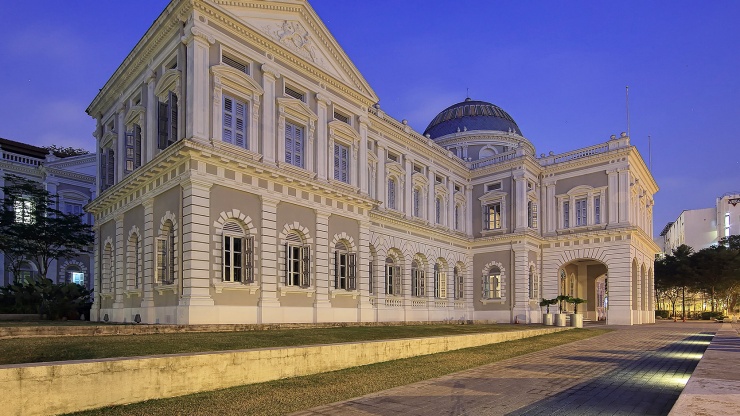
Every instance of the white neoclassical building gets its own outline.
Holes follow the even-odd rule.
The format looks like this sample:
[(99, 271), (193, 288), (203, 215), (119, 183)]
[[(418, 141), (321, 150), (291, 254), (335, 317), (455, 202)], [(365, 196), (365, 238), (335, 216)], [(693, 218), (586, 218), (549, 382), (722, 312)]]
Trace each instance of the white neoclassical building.
[(539, 300), (565, 294), (587, 299), (586, 318), (620, 325), (653, 322), (653, 258), (658, 249), (652, 239), (652, 204), (658, 188), (641, 157), (625, 135), (563, 154), (539, 155), (510, 115), (490, 102), (466, 100), (440, 111), (423, 134), (383, 113), (378, 98), (306, 1), (211, 0), (171, 1), (86, 110), (98, 121), (96, 133), (100, 169), (99, 196), (87, 207), (96, 218), (96, 292), (93, 319), (125, 322), (197, 324), (206, 323), (349, 322), (483, 319), (504, 322), (540, 322)]

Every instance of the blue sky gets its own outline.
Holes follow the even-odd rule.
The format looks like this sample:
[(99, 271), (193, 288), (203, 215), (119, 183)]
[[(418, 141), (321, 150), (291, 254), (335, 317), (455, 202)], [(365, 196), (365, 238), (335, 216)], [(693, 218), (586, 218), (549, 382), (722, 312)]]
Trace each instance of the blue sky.
[[(683, 210), (713, 206), (715, 198), (727, 192), (740, 192), (740, 142), (736, 125), (740, 119), (740, 27), (740, 2), (652, 1), (552, 1), (313, 0), (311, 4), (379, 96), (383, 110), (398, 119), (405, 119), (420, 132), (441, 109), (464, 99), (468, 88), (472, 98), (493, 102), (508, 111), (539, 153), (562, 152), (606, 141), (610, 135), (626, 131), (625, 86), (630, 85), (631, 139), (648, 163), (648, 134), (652, 137), (652, 171), (661, 189), (657, 195), (654, 219), (656, 233)], [(0, 10), (5, 17), (0, 35), (0, 137), (42, 145), (53, 143), (93, 149), (94, 122), (83, 112), (98, 91), (168, 2), (164, 0), (129, 0), (22, 1), (0, 0)]]

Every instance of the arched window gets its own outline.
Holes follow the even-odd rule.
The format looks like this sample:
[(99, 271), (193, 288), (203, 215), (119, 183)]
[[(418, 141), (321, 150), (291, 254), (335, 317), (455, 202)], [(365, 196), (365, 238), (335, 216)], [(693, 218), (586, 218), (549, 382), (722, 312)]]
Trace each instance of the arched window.
[(114, 286), (115, 272), (115, 266), (113, 249), (112, 245), (109, 243), (105, 245), (103, 252), (101, 272), (101, 292), (108, 293), (112, 292)]
[(488, 273), (484, 277), (483, 297), (486, 299), (496, 299), (501, 298), (501, 272), (499, 268), (494, 266), (489, 269)]
[(253, 264), (254, 254), (254, 237), (245, 235), (243, 228), (237, 223), (233, 221), (229, 221), (223, 224), (222, 255), (222, 279), (226, 282), (233, 282), (254, 283), (254, 268)]
[(386, 294), (390, 295), (401, 296), (401, 274), (400, 267), (395, 261), (392, 257), (387, 257), (385, 263)]
[(136, 289), (140, 287), (142, 274), (142, 265), (141, 244), (139, 236), (137, 233), (132, 233), (128, 241), (126, 254), (127, 258), (126, 266), (127, 282), (127, 287)]
[(310, 266), (311, 262), (310, 251), (310, 247), (306, 244), (301, 236), (296, 232), (292, 232), (286, 237), (285, 248), (285, 286), (298, 286), (304, 288), (310, 287)]
[(174, 226), (171, 220), (166, 220), (163, 225), (161, 234), (157, 239), (157, 253), (156, 258), (157, 262), (157, 282), (164, 285), (170, 285), (174, 284), (176, 280), (175, 257), (175, 233)]
[(388, 178), (388, 184), (387, 207), (391, 209), (397, 209), (396, 202), (396, 195), (397, 191), (396, 186), (396, 182), (395, 178)]
[(73, 283), (85, 286), (85, 276), (84, 272), (82, 272), (78, 266), (68, 266), (65, 270), (65, 283)]
[(434, 278), (435, 298), (439, 298), (442, 299), (447, 298), (447, 276), (441, 265), (438, 263), (434, 265)]
[(456, 266), (453, 271), (453, 276), (455, 284), (455, 299), (464, 299), (464, 277), (459, 267)]
[(418, 261), (414, 260), (411, 265), (412, 296), (419, 297), (423, 297), (425, 294), (425, 276), (423, 268), (419, 265)]
[(334, 289), (356, 290), (356, 254), (349, 251), (348, 245), (344, 242), (340, 241), (335, 245), (334, 258)]
[(29, 283), (33, 281), (37, 273), (35, 267), (29, 262), (24, 261), (19, 265), (18, 273), (15, 277), (15, 283)]

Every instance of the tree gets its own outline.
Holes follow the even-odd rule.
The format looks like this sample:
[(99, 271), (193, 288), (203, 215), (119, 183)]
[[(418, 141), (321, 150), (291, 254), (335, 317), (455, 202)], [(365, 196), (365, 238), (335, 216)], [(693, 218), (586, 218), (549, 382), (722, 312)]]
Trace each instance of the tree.
[(82, 215), (66, 214), (57, 209), (57, 197), (41, 187), (39, 183), (14, 175), (6, 175), (3, 189), (4, 195), (0, 209), (0, 250), (18, 261), (29, 260), (36, 264), (40, 275), (46, 279), (50, 265), (53, 260), (72, 258), (88, 250), (94, 241), (91, 227), (82, 221)]
[(88, 150), (81, 148), (65, 147), (52, 144), (52, 145), (42, 147), (51, 152), (58, 157), (67, 157), (83, 155), (91, 153)]

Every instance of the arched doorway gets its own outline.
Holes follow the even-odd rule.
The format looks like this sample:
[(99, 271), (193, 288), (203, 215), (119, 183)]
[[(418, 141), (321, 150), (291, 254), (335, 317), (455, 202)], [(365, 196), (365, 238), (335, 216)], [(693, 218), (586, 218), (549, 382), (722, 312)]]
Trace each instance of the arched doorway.
[[(559, 270), (559, 290), (558, 295), (564, 295), (584, 299), (585, 303), (578, 305), (578, 313), (582, 313), (585, 321), (608, 321), (608, 268), (606, 264), (594, 259), (583, 258), (573, 260), (562, 265)], [(572, 313), (575, 305), (566, 303), (564, 309), (566, 313)]]

